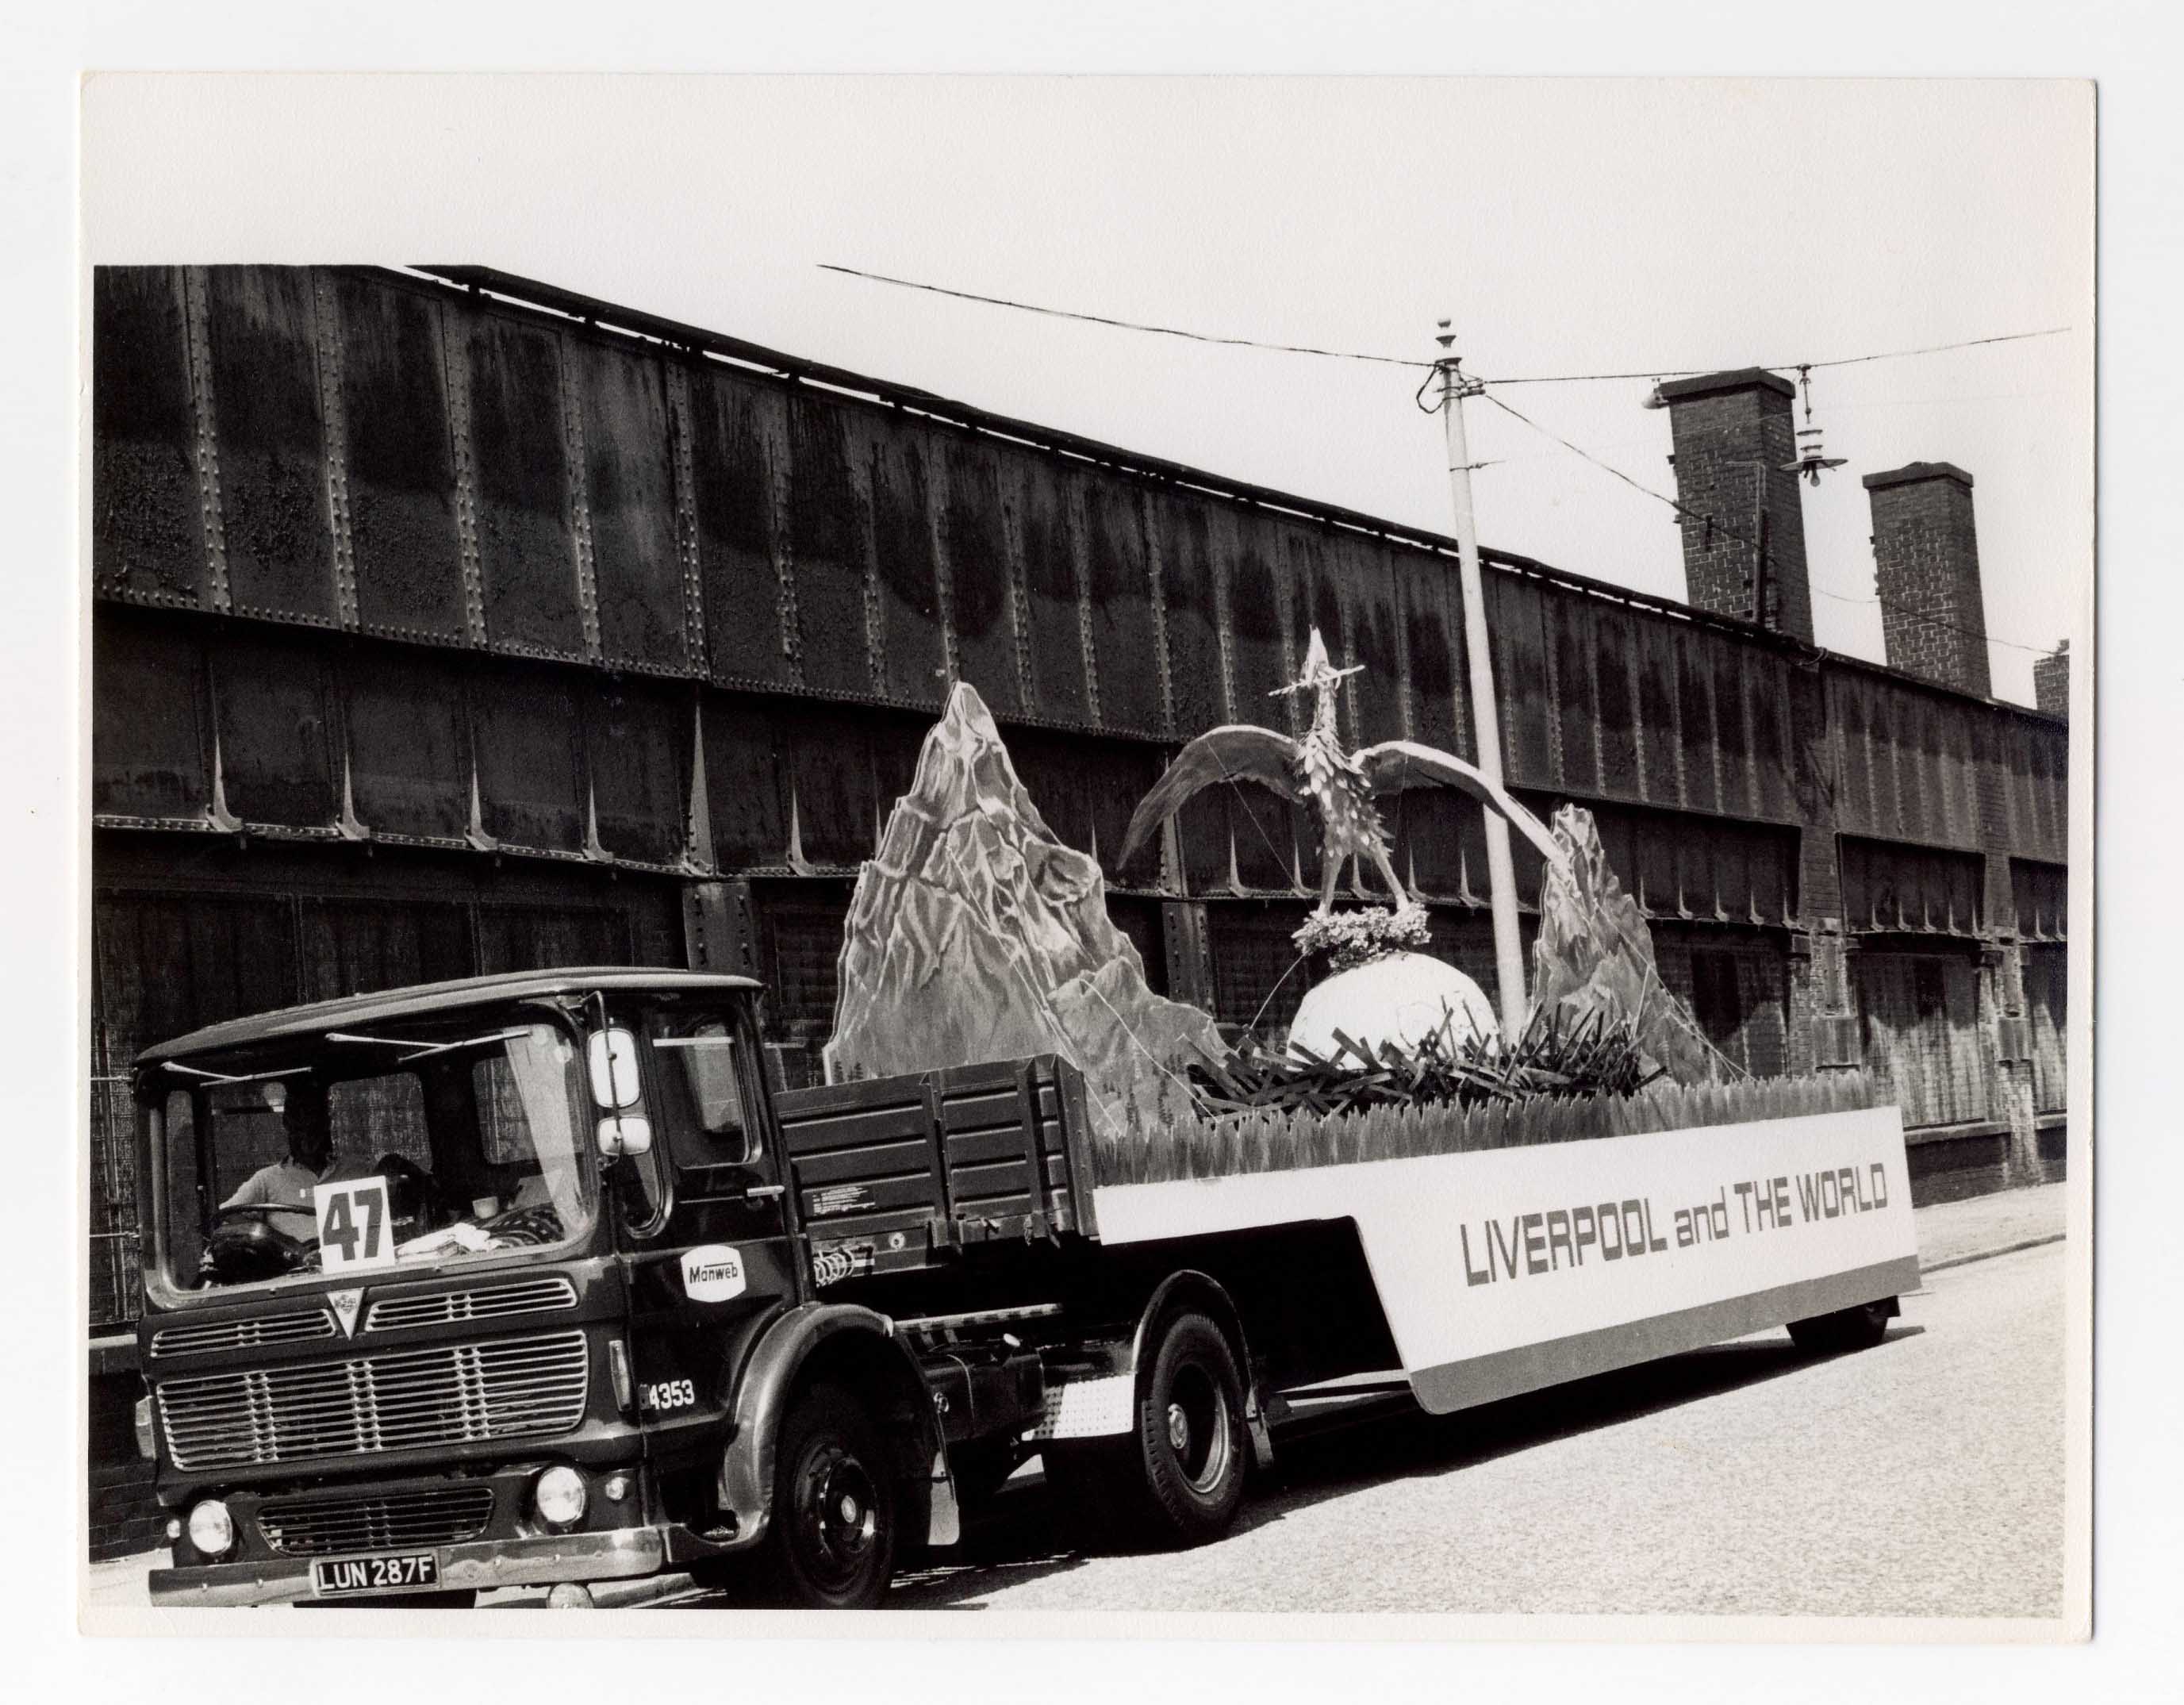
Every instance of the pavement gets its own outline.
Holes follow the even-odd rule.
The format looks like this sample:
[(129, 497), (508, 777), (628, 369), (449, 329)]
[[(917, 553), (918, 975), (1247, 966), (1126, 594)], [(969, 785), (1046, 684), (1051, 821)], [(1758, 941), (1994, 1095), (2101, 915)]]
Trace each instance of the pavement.
[[(1875, 1352), (1817, 1364), (1794, 1355), (1779, 1333), (1585, 1382), (1591, 1425), (1550, 1393), (1498, 1406), (1496, 1424), (1454, 1435), (1423, 1417), (1383, 1424), (1363, 1455), (1306, 1441), (1301, 1464), (1217, 1546), (1156, 1557), (1075, 1558), (1007, 1516), (980, 1541), (986, 1557), (931, 1568), (899, 1583), (890, 1602), (918, 1607), (1143, 1608), (1726, 1611), (1751, 1614), (2054, 1615), (2060, 1609), (2061, 1293), (2059, 1260), (2031, 1253), (2065, 1238), (2065, 1185), (2053, 1184), (1939, 1204), (1916, 1212), (1924, 1274), (2013, 1256), (1989, 1284), (1971, 1275), (1936, 1278)], [(1775, 1604), (1753, 1604), (1754, 1585), (1784, 1554), (1783, 1524), (1802, 1507), (1849, 1502), (1857, 1539), (1841, 1556), (1814, 1556), (1811, 1526), (1799, 1524), (1795, 1574)], [(142, 1607), (163, 1550), (89, 1565), (86, 1607)], [(600, 1587), (602, 1607), (716, 1603), (678, 1574)], [(1655, 1548), (1629, 1544), (1632, 1527), (1675, 1535), (1674, 1556), (1709, 1560), (1696, 1575), (1664, 1568)], [(1402, 1579), (1433, 1581), (1432, 1603), (1399, 1603), (1374, 1558), (1403, 1557)], [(998, 1503), (1040, 1515), (1036, 1465)], [(1778, 1415), (1760, 1389), (1787, 1379), (1805, 1384), (1804, 1401)], [(1479, 1556), (1501, 1557), (1479, 1602), (1457, 1602)], [(543, 1607), (543, 1590), (486, 1594), (482, 1607)], [(1295, 1604), (1298, 1542), (1308, 1544), (1311, 1600)], [(1625, 1455), (1634, 1442), (1658, 1449), (1646, 1475), (1630, 1476)], [(1563, 1496), (1583, 1485), (1589, 1515), (1573, 1524)], [(1840, 1407), (1835, 1428), (1814, 1429), (1813, 1403)], [(1423, 1568), (1422, 1557), (1453, 1544), (1463, 1552)], [(1364, 1551), (1337, 1567), (1354, 1529)]]

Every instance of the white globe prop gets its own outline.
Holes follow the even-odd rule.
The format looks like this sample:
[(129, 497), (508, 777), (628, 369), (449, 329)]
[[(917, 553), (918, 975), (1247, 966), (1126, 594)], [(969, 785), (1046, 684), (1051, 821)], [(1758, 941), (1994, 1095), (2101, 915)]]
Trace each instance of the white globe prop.
[(1289, 1029), (1288, 1047), (1293, 1055), (1304, 1049), (1323, 1060), (1334, 1060), (1343, 1047), (1334, 1034), (1338, 1030), (1365, 1049), (1375, 1050), (1385, 1041), (1412, 1052), (1446, 1028), (1445, 1043), (1453, 1050), (1475, 1035), (1491, 1042), (1499, 1036), (1498, 1018), (1490, 1000), (1476, 982), (1445, 961), (1418, 953), (1400, 952), (1332, 975), (1307, 991)]

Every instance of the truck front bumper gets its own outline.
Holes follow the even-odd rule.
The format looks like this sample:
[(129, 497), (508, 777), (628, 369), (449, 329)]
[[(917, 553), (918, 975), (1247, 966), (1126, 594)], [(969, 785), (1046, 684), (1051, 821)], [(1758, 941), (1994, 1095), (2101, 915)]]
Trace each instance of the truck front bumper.
[[(660, 1532), (653, 1528), (632, 1528), (604, 1532), (487, 1541), (437, 1547), (439, 1591), (486, 1590), (515, 1585), (633, 1578), (659, 1573), (666, 1559), (666, 1545)], [(152, 1570), (148, 1596), (154, 1605), (168, 1607), (254, 1605), (291, 1602), (312, 1597), (311, 1558), (244, 1562)], [(369, 1596), (345, 1596), (327, 1602), (370, 1604)]]

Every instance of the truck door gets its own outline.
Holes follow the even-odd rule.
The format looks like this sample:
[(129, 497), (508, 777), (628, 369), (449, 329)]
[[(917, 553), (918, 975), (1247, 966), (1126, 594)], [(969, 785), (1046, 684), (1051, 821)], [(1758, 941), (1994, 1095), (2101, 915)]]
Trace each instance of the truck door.
[(784, 1190), (748, 1001), (731, 996), (659, 1000), (635, 1016), (653, 1148), (643, 1161), (642, 1184), (623, 1195), (632, 1295), (632, 1342), (637, 1418), (656, 1429), (655, 1450), (673, 1451), (679, 1439), (700, 1450), (710, 1448), (730, 1397), (735, 1362), (765, 1318), (797, 1298), (800, 1278), (785, 1218)]

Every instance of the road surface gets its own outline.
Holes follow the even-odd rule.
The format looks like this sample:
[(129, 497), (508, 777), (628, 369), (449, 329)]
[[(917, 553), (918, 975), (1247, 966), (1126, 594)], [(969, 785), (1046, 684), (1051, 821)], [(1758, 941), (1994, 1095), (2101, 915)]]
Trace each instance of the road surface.
[[(1454, 1416), (1388, 1418), (1285, 1449), (1277, 1479), (1260, 1482), (1230, 1537), (1192, 1552), (1086, 1557), (1072, 1550), (1036, 1484), (1010, 1490), (956, 1552), (897, 1581), (892, 1605), (925, 1609), (1791, 1614), (2025, 1617), (2061, 1613), (2064, 1512), (2063, 1245), (2051, 1245), (1932, 1273), (1880, 1346), (1857, 1355), (1814, 1361), (1776, 1332)], [(666, 1603), (716, 1608), (719, 1601), (692, 1591)]]

